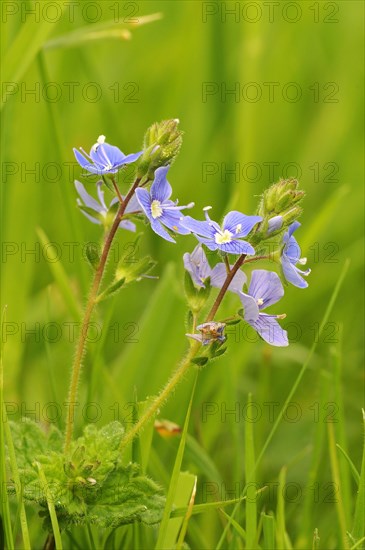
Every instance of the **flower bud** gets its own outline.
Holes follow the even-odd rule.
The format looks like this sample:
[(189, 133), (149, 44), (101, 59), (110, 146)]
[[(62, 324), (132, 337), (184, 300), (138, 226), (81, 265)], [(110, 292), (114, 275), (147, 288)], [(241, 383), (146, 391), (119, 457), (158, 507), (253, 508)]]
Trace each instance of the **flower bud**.
[(259, 207), (258, 214), (262, 216), (263, 220), (260, 225), (259, 231), (256, 232), (255, 241), (251, 243), (254, 245), (265, 239), (269, 236), (274, 236), (284, 230), (295, 220), (300, 216), (302, 210), (298, 203), (300, 202), (305, 195), (304, 191), (298, 190), (299, 184), (296, 179), (286, 179), (273, 184), (263, 193), (262, 199)]
[(170, 165), (176, 158), (180, 150), (182, 143), (182, 132), (178, 129), (179, 119), (171, 119), (158, 123), (154, 123), (147, 131), (144, 138), (143, 149), (143, 153), (140, 158), (137, 173), (138, 177), (142, 177), (147, 176), (148, 179), (153, 179), (155, 170), (160, 167)]
[(301, 191), (298, 191), (299, 182), (293, 178), (288, 180), (280, 180), (279, 182), (272, 185), (264, 193), (260, 208), (260, 215), (265, 217), (269, 214), (273, 215), (276, 214), (282, 214), (284, 210), (289, 208), (303, 198), (305, 192)]

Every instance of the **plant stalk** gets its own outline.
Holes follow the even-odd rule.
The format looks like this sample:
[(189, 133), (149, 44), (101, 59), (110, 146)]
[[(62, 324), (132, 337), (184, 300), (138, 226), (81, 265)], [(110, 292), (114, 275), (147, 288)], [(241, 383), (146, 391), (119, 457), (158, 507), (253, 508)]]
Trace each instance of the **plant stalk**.
[[(147, 409), (142, 416), (126, 434), (122, 440), (120, 446), (121, 452), (128, 446), (154, 415), (158, 411), (174, 390), (187, 372), (191, 364), (192, 360), (196, 355), (201, 345), (198, 341), (192, 344), (188, 353), (169, 381), (156, 398)], [(208, 322), (213, 320), (227, 290), (233, 278), (245, 261), (246, 255), (241, 255), (228, 273), (224, 283), (205, 321)]]
[(76, 401), (79, 383), (83, 357), (85, 352), (87, 332), (88, 328), (97, 300), (98, 291), (103, 277), (106, 264), (113, 240), (127, 206), (140, 182), (140, 178), (137, 178), (127, 194), (124, 200), (120, 205), (112, 226), (106, 238), (98, 267), (97, 267), (87, 301), (81, 327), (80, 335), (77, 344), (73, 364), (67, 404), (66, 430), (64, 450), (66, 454), (69, 450), (72, 439), (74, 426), (74, 409), (77, 403)]

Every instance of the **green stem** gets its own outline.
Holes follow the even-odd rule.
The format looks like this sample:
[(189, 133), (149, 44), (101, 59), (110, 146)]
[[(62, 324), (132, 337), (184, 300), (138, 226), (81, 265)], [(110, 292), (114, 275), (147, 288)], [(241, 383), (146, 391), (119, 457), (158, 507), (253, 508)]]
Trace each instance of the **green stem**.
[[(194, 342), (191, 346), (189, 351), (186, 356), (169, 381), (136, 424), (127, 432), (120, 445), (120, 451), (124, 450), (128, 445), (152, 418), (158, 410), (162, 407), (164, 403), (177, 386), (187, 372), (191, 364), (192, 360), (196, 355), (201, 346), (200, 342)], [(207, 317), (205, 322), (212, 321), (233, 278), (244, 262), (246, 255), (241, 255), (227, 275), (225, 281)]]
[(72, 440), (74, 425), (74, 409), (77, 403), (76, 401), (83, 358), (85, 352), (87, 332), (88, 328), (97, 300), (98, 291), (102, 280), (107, 260), (113, 240), (127, 206), (140, 182), (140, 178), (137, 178), (127, 194), (123, 202), (121, 202), (112, 226), (106, 238), (100, 261), (94, 277), (86, 305), (79, 338), (77, 344), (75, 356), (72, 368), (72, 372), (67, 405), (66, 430), (64, 452), (68, 452)]
[(200, 347), (200, 342), (194, 342), (186, 356), (166, 385), (140, 419), (126, 434), (121, 443), (120, 448), (121, 451), (125, 449), (128, 445), (145, 425), (163, 405), (164, 403), (179, 383), (189, 368), (192, 360)]

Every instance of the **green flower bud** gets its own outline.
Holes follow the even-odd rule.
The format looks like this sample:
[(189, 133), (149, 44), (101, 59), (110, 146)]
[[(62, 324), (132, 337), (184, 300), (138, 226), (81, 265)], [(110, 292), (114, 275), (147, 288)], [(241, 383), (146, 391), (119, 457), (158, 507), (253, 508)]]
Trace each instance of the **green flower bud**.
[(283, 222), (283, 227), (286, 227), (296, 220), (298, 219), (298, 218), (302, 213), (302, 208), (299, 206), (295, 205), (295, 206), (291, 208), (282, 214)]
[(304, 195), (304, 191), (298, 191), (299, 182), (293, 178), (288, 180), (280, 180), (279, 182), (272, 185), (264, 192), (260, 207), (260, 215), (266, 217), (269, 215), (282, 214), (287, 209), (302, 199)]
[(141, 178), (145, 176), (149, 179), (153, 179), (155, 170), (160, 167), (170, 165), (176, 158), (180, 150), (182, 143), (182, 132), (178, 129), (179, 119), (171, 119), (158, 123), (154, 123), (147, 131), (144, 138), (143, 149), (143, 154), (140, 158), (137, 171), (137, 175)]

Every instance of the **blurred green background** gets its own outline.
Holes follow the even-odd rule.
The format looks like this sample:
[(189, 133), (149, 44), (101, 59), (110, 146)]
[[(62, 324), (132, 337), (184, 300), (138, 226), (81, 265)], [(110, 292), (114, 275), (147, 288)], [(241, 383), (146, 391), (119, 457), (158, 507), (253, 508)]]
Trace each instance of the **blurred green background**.
[[(272, 425), (271, 406), (276, 417), (317, 334), (318, 326), (347, 257), (351, 260), (347, 277), (309, 368), (295, 396), (295, 410), (288, 412), (268, 449), (257, 474), (260, 484), (276, 483), (281, 467), (288, 466), (287, 479), (301, 489), (300, 496), (286, 498), (287, 530), (292, 544), (301, 549), (310, 547), (314, 528), (318, 526), (322, 548), (342, 548), (341, 504), (350, 531), (356, 489), (345, 462), (340, 458), (342, 486), (339, 492), (330, 467), (328, 429), (334, 428), (335, 436), (359, 469), (361, 454), (362, 359), (363, 242), (362, 238), (363, 144), (363, 4), (359, 2), (245, 2), (153, 1), (78, 3), (72, 14), (68, 7), (59, 18), (55, 9), (37, 1), (39, 14), (26, 16), (27, 2), (4, 2), (2, 48), (6, 63), (3, 68), (2, 177), (2, 304), (7, 306), (5, 330), (5, 396), (12, 419), (24, 413), (47, 421), (44, 404), (55, 401), (64, 409), (73, 349), (71, 323), (76, 323), (87, 292), (91, 273), (81, 251), (88, 241), (98, 242), (102, 236), (100, 227), (90, 224), (77, 209), (73, 177), (81, 178), (81, 170), (75, 165), (72, 148), (83, 146), (87, 151), (101, 133), (127, 153), (139, 151), (144, 133), (151, 122), (178, 117), (185, 134), (181, 154), (169, 173), (175, 197), (182, 205), (195, 200), (193, 215), (199, 218), (203, 206), (212, 205), (215, 220), (232, 208), (253, 215), (262, 190), (281, 177), (297, 177), (307, 193), (298, 238), (312, 271), (306, 291), (290, 287), (275, 311), (288, 313), (284, 324), (293, 342), (289, 348), (274, 350), (248, 333), (232, 332), (229, 353), (200, 373), (189, 430), (220, 474), (213, 480), (209, 471), (188, 452), (183, 466), (199, 475), (197, 501), (206, 499), (206, 482), (215, 481), (219, 498), (237, 496), (237, 484), (243, 487), (245, 452), (243, 441), (247, 395), (250, 391), (261, 415), (254, 423), (256, 448), (259, 452)], [(182, 254), (195, 246), (194, 237), (181, 238), (172, 246), (147, 229), (135, 253), (138, 257), (148, 250), (158, 261), (157, 280), (145, 280), (123, 292), (100, 308), (96, 322), (105, 324), (85, 360), (81, 402), (97, 402), (102, 410), (100, 425), (117, 416), (123, 420), (136, 390), (140, 400), (159, 391), (186, 348)], [(226, 520), (213, 513), (191, 520), (187, 539), (192, 547), (213, 548)], [(163, 485), (174, 461), (175, 440), (165, 441), (156, 434), (155, 455), (148, 472)], [(191, 388), (187, 379), (162, 411), (162, 417), (182, 424)], [(120, 232), (116, 256), (134, 240), (132, 234)], [(275, 496), (264, 493), (258, 511), (276, 508)], [(230, 296), (221, 314), (229, 314), (240, 304)], [(56, 248), (57, 256), (39, 239), (39, 227)], [(159, 13), (160, 17), (143, 25), (131, 25), (131, 17), (141, 24), (144, 16)], [(129, 39), (117, 38), (111, 33), (122, 28), (131, 33)], [(84, 41), (89, 28), (104, 33)], [(115, 19), (116, 26), (98, 29), (97, 25)], [(214, 414), (203, 417), (208, 403), (213, 403)], [(63, 287), (59, 282), (62, 268), (68, 278)], [(95, 193), (94, 183), (88, 181), (88, 191)]]

